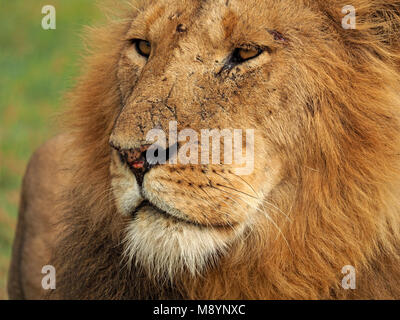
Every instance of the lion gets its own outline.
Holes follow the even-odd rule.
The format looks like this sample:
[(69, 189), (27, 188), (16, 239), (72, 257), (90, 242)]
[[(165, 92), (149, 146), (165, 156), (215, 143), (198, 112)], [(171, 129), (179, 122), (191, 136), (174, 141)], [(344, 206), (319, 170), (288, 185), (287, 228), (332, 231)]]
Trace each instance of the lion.
[[(346, 0), (324, 0), (172, 0), (144, 1), (132, 0), (106, 26), (93, 29), (88, 39), (90, 51), (84, 65), (85, 71), (70, 96), (63, 133), (43, 145), (32, 157), (24, 179), (19, 217), (8, 286), (10, 299), (400, 299), (400, 42), (400, 0), (353, 0), (355, 26), (344, 28)], [(147, 154), (159, 139), (148, 139), (148, 132), (155, 129), (168, 134), (172, 122), (178, 130), (231, 129), (254, 131), (254, 140), (241, 151), (254, 151), (254, 169), (246, 175), (239, 175), (236, 170), (242, 165), (237, 161), (199, 164), (175, 162), (151, 163)], [(47, 265), (55, 268), (56, 289), (44, 290), (42, 268)], [(183, 143), (169, 139), (166, 148), (182, 149)]]

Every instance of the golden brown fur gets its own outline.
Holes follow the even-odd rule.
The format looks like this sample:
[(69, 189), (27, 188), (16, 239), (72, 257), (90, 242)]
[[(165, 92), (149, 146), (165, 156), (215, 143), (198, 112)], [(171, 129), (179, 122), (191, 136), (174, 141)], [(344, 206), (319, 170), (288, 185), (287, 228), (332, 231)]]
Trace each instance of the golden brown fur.
[[(357, 30), (346, 30), (341, 27), (343, 1), (273, 0), (229, 1), (164, 0), (160, 1), (133, 1), (129, 14), (93, 32), (90, 43), (94, 48), (86, 62), (86, 72), (71, 95), (72, 107), (67, 137), (60, 143), (68, 159), (52, 165), (72, 173), (71, 181), (47, 203), (37, 205), (35, 212), (52, 210), (59, 221), (57, 243), (43, 234), (42, 241), (51, 253), (39, 263), (55, 265), (57, 270), (57, 289), (50, 294), (51, 298), (118, 299), (128, 298), (255, 299), (369, 299), (400, 298), (400, 125), (399, 121), (400, 101), (400, 2), (393, 0), (355, 0), (351, 2), (357, 11)], [(199, 167), (166, 165), (150, 171), (144, 185), (159, 203), (173, 205), (185, 219), (202, 225), (207, 236), (219, 226), (233, 226), (217, 233), (221, 244), (199, 268), (190, 273), (191, 264), (182, 264), (175, 270), (156, 263), (178, 261), (157, 252), (153, 261), (134, 261), (143, 252), (143, 248), (128, 250), (124, 241), (135, 245), (135, 235), (127, 233), (129, 226), (157, 226), (162, 222), (167, 230), (191, 231), (184, 223), (155, 217), (148, 212), (139, 212), (135, 221), (123, 213), (121, 181), (132, 179), (117, 160), (109, 141), (121, 148), (132, 148), (143, 142), (145, 133), (156, 126), (167, 129), (171, 120), (178, 121), (178, 128), (256, 128), (255, 170), (250, 176), (239, 178), (232, 173), (232, 166)], [(260, 57), (229, 71), (220, 73), (225, 55), (245, 42), (261, 43), (270, 49)], [(22, 217), (14, 250), (13, 266), (19, 270), (25, 266), (22, 241), (33, 218), (27, 219), (25, 206), (21, 206)], [(45, 293), (29, 289), (20, 281), (28, 271), (11, 271), (10, 297), (40, 297)], [(153, 55), (147, 62), (134, 55), (129, 39), (147, 38), (155, 43)], [(342, 268), (352, 264), (357, 270), (357, 290), (344, 290), (341, 286)], [(28, 172), (27, 180), (49, 181), (37, 172)], [(52, 160), (33, 161), (40, 168), (47, 167)], [(35, 201), (25, 186), (25, 204)], [(132, 265), (127, 265), (123, 253), (131, 254)], [(161, 190), (154, 190), (155, 181), (163, 181)]]

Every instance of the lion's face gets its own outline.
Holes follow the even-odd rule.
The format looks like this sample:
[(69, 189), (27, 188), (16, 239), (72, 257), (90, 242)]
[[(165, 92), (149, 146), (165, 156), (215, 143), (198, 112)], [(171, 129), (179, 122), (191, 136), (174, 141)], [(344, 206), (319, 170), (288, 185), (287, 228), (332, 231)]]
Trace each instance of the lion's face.
[[(121, 214), (132, 216), (127, 239), (127, 254), (154, 271), (173, 274), (178, 270), (200, 271), (212, 259), (225, 252), (231, 243), (243, 240), (247, 232), (270, 225), (269, 211), (278, 209), (268, 203), (268, 196), (284, 179), (286, 168), (296, 162), (294, 155), (302, 135), (311, 122), (313, 107), (304, 103), (311, 93), (306, 84), (315, 81), (312, 73), (302, 69), (307, 63), (307, 49), (307, 45), (323, 37), (318, 27), (318, 17), (301, 5), (286, 5), (287, 1), (186, 1), (164, 0), (149, 2), (133, 20), (124, 37), (126, 43), (121, 53), (118, 72), (119, 86), (123, 106), (114, 127), (110, 141), (115, 148), (112, 152), (111, 174), (116, 205)], [(200, 134), (203, 129), (254, 130), (254, 139), (243, 146), (243, 153), (253, 153), (252, 169), (243, 176), (235, 171), (243, 165), (233, 159), (232, 163), (206, 164), (162, 164), (148, 170), (140, 183), (119, 154), (126, 150), (133, 150), (152, 143), (146, 136), (152, 129), (162, 129), (168, 137), (170, 123), (176, 121), (178, 131), (189, 128)]]

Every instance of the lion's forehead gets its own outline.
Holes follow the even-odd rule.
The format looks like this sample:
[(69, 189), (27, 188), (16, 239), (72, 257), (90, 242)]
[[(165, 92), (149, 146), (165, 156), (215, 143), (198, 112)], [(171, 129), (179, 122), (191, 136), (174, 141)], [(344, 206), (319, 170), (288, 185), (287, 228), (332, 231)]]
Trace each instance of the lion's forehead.
[(232, 38), (237, 33), (251, 34), (255, 33), (259, 36), (261, 32), (266, 32), (275, 27), (283, 32), (295, 26), (297, 30), (308, 21), (308, 14), (299, 14), (300, 10), (308, 11), (299, 1), (295, 1), (288, 6), (286, 1), (277, 0), (273, 1), (269, 0), (212, 0), (163, 0), (161, 1), (151, 1), (146, 3), (132, 23), (130, 31), (154, 39), (164, 38), (169, 34), (175, 34), (177, 29), (183, 34), (194, 33), (203, 38), (207, 37), (207, 44), (218, 45), (224, 40)]

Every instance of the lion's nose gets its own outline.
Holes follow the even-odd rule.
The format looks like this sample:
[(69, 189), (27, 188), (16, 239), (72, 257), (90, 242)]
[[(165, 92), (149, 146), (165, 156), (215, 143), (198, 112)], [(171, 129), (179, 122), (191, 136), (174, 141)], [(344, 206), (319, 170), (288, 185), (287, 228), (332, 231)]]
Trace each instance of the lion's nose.
[(146, 155), (147, 151), (150, 147), (150, 145), (144, 145), (138, 148), (126, 150), (122, 150), (114, 147), (119, 153), (121, 160), (126, 163), (136, 177), (137, 182), (139, 186), (142, 186), (144, 177), (147, 171), (149, 171), (151, 167), (148, 160)]

